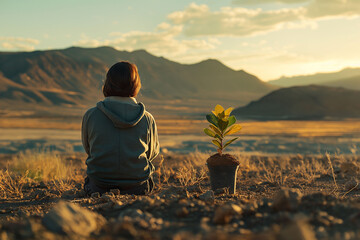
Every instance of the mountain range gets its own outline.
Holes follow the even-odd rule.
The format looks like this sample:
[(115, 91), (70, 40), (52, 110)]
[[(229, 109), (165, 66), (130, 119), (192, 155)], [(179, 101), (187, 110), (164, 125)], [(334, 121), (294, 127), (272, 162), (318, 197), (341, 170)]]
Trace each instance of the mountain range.
[[(135, 63), (138, 67), (142, 85), (138, 99), (146, 104), (148, 110), (157, 114), (182, 116), (189, 115), (198, 116), (209, 111), (217, 104), (236, 107), (245, 106), (235, 110), (236, 114), (243, 118), (272, 119), (311, 119), (347, 117), (360, 117), (359, 111), (360, 93), (360, 82), (360, 68), (348, 68), (336, 73), (326, 73), (282, 78), (274, 81), (264, 82), (255, 76), (242, 70), (235, 71), (214, 59), (209, 59), (193, 64), (182, 64), (160, 57), (155, 56), (143, 50), (137, 50), (132, 52), (120, 51), (110, 47), (89, 48), (71, 47), (66, 49), (26, 52), (0, 52), (0, 117), (10, 115), (45, 117), (52, 116), (81, 116), (86, 109), (94, 104), (103, 97), (101, 91), (102, 84), (109, 67), (118, 61), (125, 60)], [(310, 86), (293, 87), (280, 89), (281, 87), (315, 84)]]
[(82, 107), (92, 105), (101, 98), (101, 86), (108, 68), (115, 63), (122, 60), (127, 60), (134, 63), (138, 66), (140, 77), (142, 81), (142, 88), (140, 98), (145, 101), (153, 101), (158, 100), (159, 104), (175, 102), (185, 102), (195, 106), (205, 101), (209, 104), (235, 102), (242, 105), (265, 94), (270, 92), (278, 87), (269, 84), (242, 70), (236, 71), (213, 59), (209, 59), (195, 64), (182, 64), (152, 55), (144, 50), (139, 50), (131, 52), (117, 50), (110, 47), (88, 48), (72, 47), (68, 49), (27, 52), (0, 52), (0, 102), (11, 108), (33, 105), (46, 106), (63, 106)]
[(233, 112), (238, 118), (265, 120), (280, 120), (301, 119), (305, 120), (314, 119), (331, 119), (354, 118), (360, 118), (360, 91), (341, 88), (328, 87), (315, 85), (311, 85), (307, 86), (300, 86), (280, 89), (270, 93), (256, 101), (251, 102), (247, 106), (235, 109)]
[(308, 75), (304, 75), (289, 77), (282, 77), (276, 80), (268, 81), (268, 83), (282, 87), (298, 86), (309, 85), (313, 84), (326, 86), (337, 87), (344, 87), (344, 88), (360, 90), (360, 68), (347, 68), (338, 72), (324, 73), (320, 73)]

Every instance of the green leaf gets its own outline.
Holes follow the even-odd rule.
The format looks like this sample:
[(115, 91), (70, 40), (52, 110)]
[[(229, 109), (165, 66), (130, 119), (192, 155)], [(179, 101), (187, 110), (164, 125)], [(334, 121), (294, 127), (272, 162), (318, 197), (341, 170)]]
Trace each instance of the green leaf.
[(225, 120), (225, 112), (224, 111), (222, 112), (217, 115), (219, 119)]
[(225, 148), (230, 144), (239, 138), (240, 137), (235, 137), (237, 138), (234, 138), (225, 143), (224, 148), (223, 146), (223, 150)]
[(210, 128), (217, 134), (221, 136), (222, 135), (219, 129), (213, 125), (209, 125)]
[(233, 125), (236, 121), (236, 117), (234, 116), (230, 116), (228, 120), (229, 122), (227, 127), (229, 127)]
[(221, 119), (218, 120), (218, 125), (221, 132), (224, 132), (226, 129), (228, 125), (228, 122), (230, 121), (225, 121)]
[(216, 138), (218, 138), (221, 142), (223, 140), (223, 136), (222, 138), (221, 135), (216, 134), (215, 137)]
[(204, 133), (211, 137), (215, 137), (217, 134), (210, 130), (211, 129), (205, 128), (204, 129)]
[(211, 111), (215, 114), (214, 115), (218, 116), (220, 113), (224, 111), (224, 108), (220, 105), (216, 105), (215, 110), (216, 111)]
[(222, 149), (220, 142), (217, 140), (212, 140), (212, 143), (220, 149)]
[(224, 136), (233, 134), (239, 132), (242, 128), (240, 124), (235, 124), (226, 132), (225, 132)]
[(225, 115), (226, 117), (230, 116), (230, 115), (233, 110), (233, 108), (231, 107), (226, 110), (225, 111)]
[(213, 114), (208, 114), (207, 116), (206, 114), (207, 121), (214, 125), (214, 126), (219, 127), (218, 122), (218, 118)]

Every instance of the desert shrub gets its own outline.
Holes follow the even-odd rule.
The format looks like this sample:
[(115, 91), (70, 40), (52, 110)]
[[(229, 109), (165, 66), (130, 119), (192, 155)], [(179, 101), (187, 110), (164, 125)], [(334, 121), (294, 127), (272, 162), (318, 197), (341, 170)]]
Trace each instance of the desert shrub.
[(58, 153), (49, 151), (26, 151), (20, 153), (13, 158), (9, 165), (10, 170), (19, 174), (26, 177), (39, 181), (62, 180), (72, 178), (74, 173), (74, 169), (71, 163), (67, 163), (62, 159)]
[(11, 174), (8, 170), (0, 170), (0, 198), (5, 199), (10, 195), (14, 196), (21, 197), (23, 196), (22, 192), (22, 188), (25, 183), (27, 182), (27, 178), (23, 176)]

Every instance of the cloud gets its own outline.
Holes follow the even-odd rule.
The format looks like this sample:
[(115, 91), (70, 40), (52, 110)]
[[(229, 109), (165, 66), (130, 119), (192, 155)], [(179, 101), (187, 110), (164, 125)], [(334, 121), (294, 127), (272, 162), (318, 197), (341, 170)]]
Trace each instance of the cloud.
[(39, 40), (34, 39), (30, 38), (14, 37), (0, 37), (0, 42), (1, 46), (5, 49), (11, 50), (26, 51), (31, 51), (35, 49), (35, 45), (37, 45), (39, 44)]
[(174, 12), (168, 15), (169, 21), (174, 25), (183, 27), (185, 36), (249, 36), (281, 29), (287, 29), (311, 27), (315, 27), (318, 19), (325, 18), (360, 16), (360, 0), (265, 0), (234, 0), (235, 3), (301, 3), (305, 3), (300, 6), (292, 8), (282, 8), (274, 10), (264, 10), (260, 8), (254, 9), (239, 7), (224, 7), (216, 11), (211, 11), (207, 5), (199, 5), (192, 3), (182, 11)]
[(176, 25), (180, 25), (184, 27), (184, 34), (188, 36), (206, 36), (210, 35), (229, 36), (247, 36), (270, 31), (286, 27), (286, 23), (293, 22), (301, 23), (304, 19), (305, 9), (301, 7), (292, 9), (293, 8), (287, 8), (276, 10), (265, 11), (259, 8), (255, 9), (223, 7), (220, 11), (211, 12), (207, 5), (199, 5), (192, 3), (183, 11), (175, 12), (168, 15), (170, 22)]
[(272, 3), (276, 3), (289, 4), (302, 3), (309, 2), (309, 0), (234, 0), (232, 1), (235, 5), (236, 4), (242, 5), (240, 4), (248, 5), (265, 4)]
[(305, 15), (309, 18), (321, 18), (336, 17), (340, 17), (359, 16), (360, 14), (360, 1), (358, 0), (312, 0), (307, 7), (307, 15)]
[(155, 32), (149, 32), (133, 31), (126, 33), (113, 32), (109, 34), (110, 39), (101, 40), (91, 39), (84, 35), (83, 35), (81, 40), (74, 42), (75, 45), (91, 47), (95, 47), (107, 45), (108, 46), (112, 46), (118, 49), (132, 51), (138, 49), (144, 49), (156, 55), (173, 55), (185, 52), (190, 49), (212, 49), (216, 47), (216, 45), (221, 44), (214, 38), (204, 39), (178, 40), (177, 36), (181, 34), (182, 30), (182, 26), (171, 26), (170, 24), (162, 23), (157, 28)]
[(336, 16), (352, 16), (356, 15), (356, 16), (360, 15), (360, 0), (233, 0), (232, 2), (235, 4), (242, 5), (265, 4), (277, 3), (288, 4), (301, 3), (305, 3), (304, 7), (307, 9), (306, 17), (311, 18), (327, 17)]

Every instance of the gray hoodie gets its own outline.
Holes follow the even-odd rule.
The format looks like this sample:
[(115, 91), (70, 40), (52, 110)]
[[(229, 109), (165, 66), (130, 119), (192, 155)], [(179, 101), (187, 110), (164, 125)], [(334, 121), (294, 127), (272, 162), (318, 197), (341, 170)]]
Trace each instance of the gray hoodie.
[(88, 156), (86, 161), (87, 167), (87, 174), (91, 181), (100, 187), (131, 187), (142, 183), (147, 180), (152, 174), (154, 170), (154, 165), (150, 162), (159, 154), (159, 146), (157, 130), (154, 118), (150, 113), (145, 110), (145, 106), (141, 103), (137, 103), (135, 98), (112, 97), (108, 97), (103, 101), (98, 102), (96, 107), (90, 109), (84, 114), (82, 125), (82, 140), (84, 148)]

